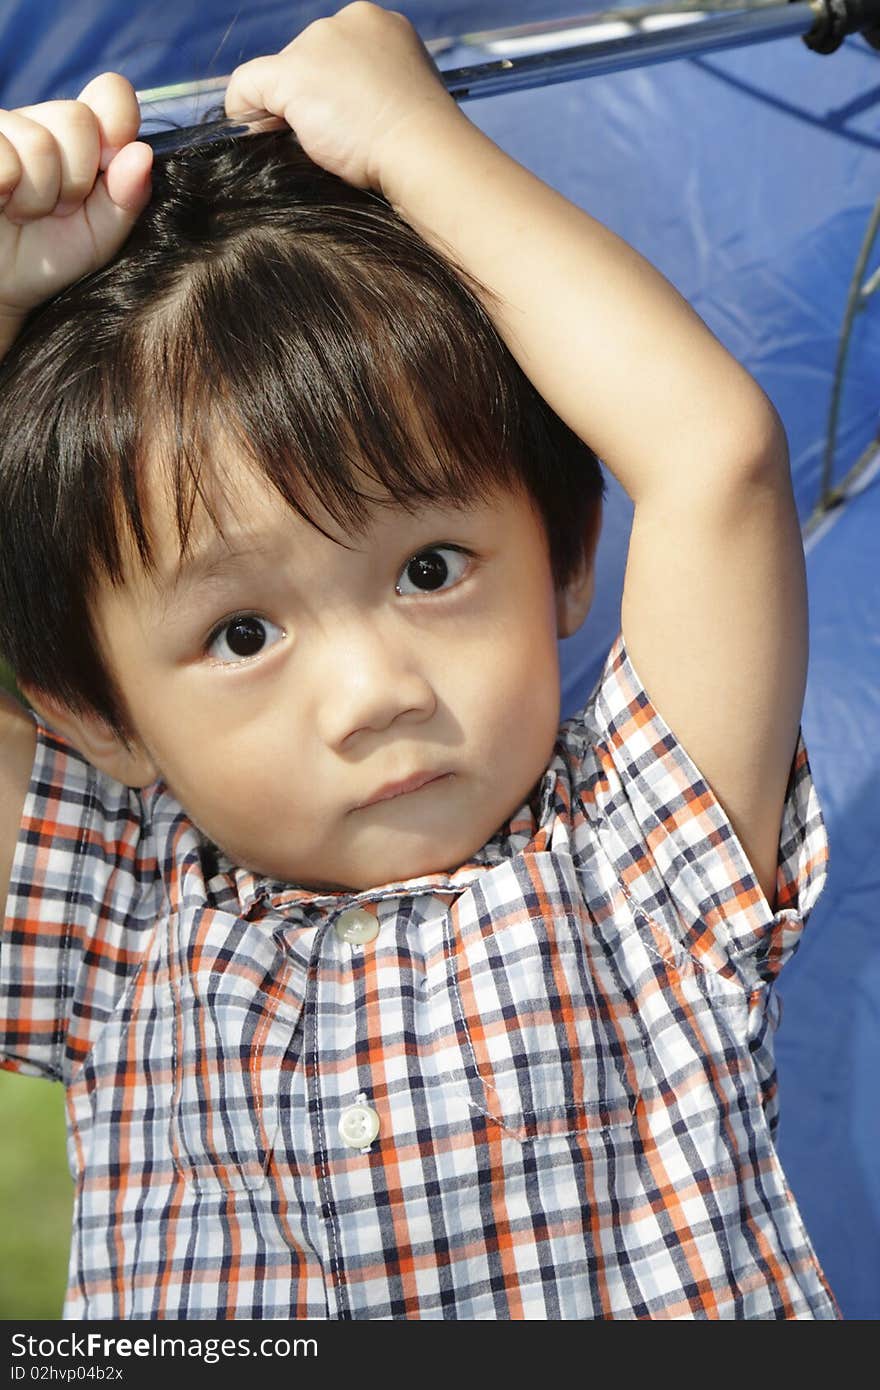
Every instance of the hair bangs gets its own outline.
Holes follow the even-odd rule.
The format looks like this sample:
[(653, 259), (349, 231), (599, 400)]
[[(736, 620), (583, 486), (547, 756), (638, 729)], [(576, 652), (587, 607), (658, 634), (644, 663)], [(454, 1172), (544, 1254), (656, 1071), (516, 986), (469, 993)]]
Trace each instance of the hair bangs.
[[(491, 330), (478, 312), (468, 325), (443, 289), (405, 268), (364, 264), (364, 249), (340, 247), (338, 229), (334, 247), (266, 239), (258, 230), (242, 237), (222, 255), (206, 262), (138, 327), (136, 350), (127, 373), (141, 384), (141, 416), (172, 489), (181, 549), (187, 547), (194, 511), (199, 504), (217, 525), (211, 491), (223, 487), (223, 451), (231, 448), (266, 478), (289, 506), (321, 530), (316, 504), (346, 533), (364, 528), (372, 507), (386, 503), (414, 509), (428, 501), (463, 505), (519, 478), (510, 456), (510, 424), (517, 401), (481, 340)], [(142, 556), (148, 556), (141, 490), (125, 494), (126, 515)], [(246, 296), (249, 312), (238, 317), (229, 310)]]

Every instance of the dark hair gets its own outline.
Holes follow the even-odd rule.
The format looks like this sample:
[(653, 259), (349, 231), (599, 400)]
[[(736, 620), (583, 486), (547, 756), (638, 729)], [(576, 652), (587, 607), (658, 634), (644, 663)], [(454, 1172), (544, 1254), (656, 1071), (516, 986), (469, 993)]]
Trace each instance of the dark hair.
[(103, 662), (89, 604), (99, 578), (122, 583), (126, 531), (149, 570), (153, 555), (144, 504), (144, 459), (159, 445), (170, 469), (182, 552), (197, 500), (210, 508), (201, 475), (218, 426), (305, 518), (315, 498), (350, 532), (365, 521), (365, 469), (400, 504), (416, 507), (423, 500), (469, 501), (500, 486), (524, 487), (545, 522), (556, 584), (572, 575), (605, 484), (595, 455), (549, 408), (504, 345), (479, 297), (489, 292), (433, 250), (375, 193), (359, 190), (314, 165), (288, 131), (184, 150), (156, 163), (150, 204), (117, 257), (36, 310), (0, 369), (0, 646), (19, 679), (77, 709), (91, 709), (125, 734), (125, 709)]

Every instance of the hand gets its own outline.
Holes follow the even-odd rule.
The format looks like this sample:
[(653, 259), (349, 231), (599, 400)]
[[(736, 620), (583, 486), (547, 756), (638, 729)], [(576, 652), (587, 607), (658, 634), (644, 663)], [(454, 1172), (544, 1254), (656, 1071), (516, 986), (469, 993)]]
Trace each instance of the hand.
[(88, 84), (77, 101), (57, 101), (0, 113), (0, 345), (11, 340), (29, 310), (81, 276), (105, 263), (120, 248), (150, 196), (151, 147), (135, 141), (141, 116), (132, 86), (118, 74), (104, 74)]
[(388, 196), (393, 177), (395, 145), (405, 131), (426, 117), (432, 124), (448, 119), (466, 121), (441, 81), (432, 60), (412, 25), (403, 15), (360, 0), (330, 17), (314, 21), (278, 54), (249, 61), (233, 72), (226, 94), (226, 114), (234, 116), (258, 109), (285, 117), (306, 153), (319, 165), (357, 187), (374, 189)]

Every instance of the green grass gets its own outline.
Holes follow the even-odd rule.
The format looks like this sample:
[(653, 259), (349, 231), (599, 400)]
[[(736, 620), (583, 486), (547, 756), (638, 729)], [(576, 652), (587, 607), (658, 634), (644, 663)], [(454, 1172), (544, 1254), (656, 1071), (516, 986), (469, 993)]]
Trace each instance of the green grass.
[(69, 1254), (73, 1187), (65, 1156), (64, 1090), (60, 1084), (0, 1071), (0, 1320), (58, 1319), (61, 1315)]
[[(58, 1319), (61, 1314), (66, 1283), (71, 1224), (72, 1183), (67, 1165), (65, 1145), (64, 1095), (61, 1085), (0, 1070), (0, 1320)], [(17, 693), (9, 671), (0, 662), (0, 688)]]

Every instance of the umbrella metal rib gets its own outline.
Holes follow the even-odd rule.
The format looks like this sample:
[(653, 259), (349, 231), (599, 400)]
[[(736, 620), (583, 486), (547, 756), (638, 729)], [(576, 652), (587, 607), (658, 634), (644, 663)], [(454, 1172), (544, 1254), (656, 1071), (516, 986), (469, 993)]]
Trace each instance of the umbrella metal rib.
[[(644, 28), (616, 37), (582, 42), (585, 28), (595, 15), (569, 21), (571, 34), (579, 40), (566, 45), (557, 24), (553, 25), (552, 45), (544, 51), (508, 56), (454, 69), (440, 70), (440, 78), (457, 102), (487, 97), (500, 93), (533, 89), (568, 81), (807, 33), (817, 19), (816, 0), (798, 0), (794, 3), (762, 4), (738, 12), (696, 11), (690, 3), (677, 10), (664, 5), (655, 12), (667, 20), (666, 27)], [(263, 112), (253, 112), (233, 120), (225, 118), (182, 128), (142, 134), (157, 153), (166, 153), (185, 145), (202, 144), (279, 127), (283, 122)], [(139, 92), (142, 109), (174, 99), (221, 97), (229, 78)], [(483, 48), (491, 48), (508, 30), (475, 35)], [(447, 39), (425, 45), (437, 52), (450, 45)], [(516, 31), (518, 42), (529, 35), (530, 26), (522, 26)], [(549, 33), (547, 26), (531, 26), (536, 38)], [(649, 11), (641, 11), (641, 21), (649, 17)], [(680, 22), (669, 24), (670, 16)]]

